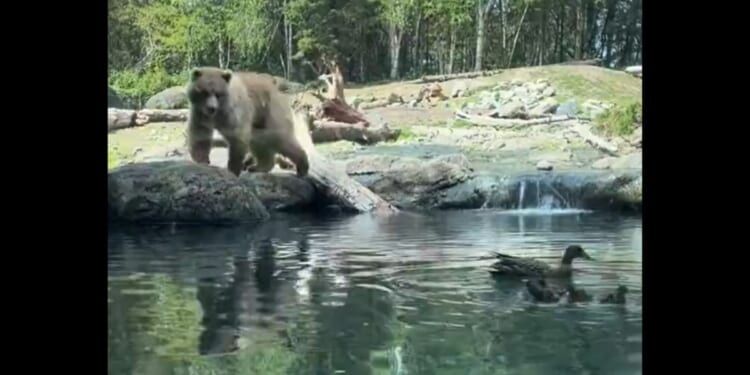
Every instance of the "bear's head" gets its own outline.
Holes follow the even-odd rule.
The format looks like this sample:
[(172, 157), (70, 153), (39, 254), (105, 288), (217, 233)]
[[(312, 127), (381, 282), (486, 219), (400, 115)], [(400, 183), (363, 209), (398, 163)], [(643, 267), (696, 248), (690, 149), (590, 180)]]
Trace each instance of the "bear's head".
[(210, 67), (203, 67), (199, 68), (194, 68), (191, 73), (191, 79), (187, 92), (190, 105), (201, 114), (209, 118), (214, 116), (222, 109), (227, 107), (227, 102), (229, 90), (229, 83), (232, 77), (232, 72), (229, 70)]

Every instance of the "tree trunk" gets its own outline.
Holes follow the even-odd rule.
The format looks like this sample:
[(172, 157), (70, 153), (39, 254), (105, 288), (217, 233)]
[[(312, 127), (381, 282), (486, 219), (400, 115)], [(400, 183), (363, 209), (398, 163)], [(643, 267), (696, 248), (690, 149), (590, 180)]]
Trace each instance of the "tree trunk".
[(576, 9), (576, 26), (577, 28), (576, 32), (575, 55), (575, 60), (582, 60), (584, 55), (585, 41), (586, 30), (585, 13), (584, 11), (586, 6), (587, 0), (581, 0)]
[(614, 18), (616, 9), (617, 0), (608, 0), (607, 2), (605, 19), (603, 25), (600, 39), (603, 43), (603, 49), (602, 53), (604, 61), (605, 67), (609, 67), (611, 61), (611, 49), (613, 37), (614, 33), (610, 30), (610, 26), (611, 22)]
[[(288, 17), (284, 16), (284, 29), (285, 33), (286, 55), (286, 79), (291, 79), (293, 76), (293, 58), (292, 60), (293, 52), (293, 35), (292, 24)], [(284, 0), (284, 8), (288, 7), (287, 6), (287, 0)]]
[(565, 20), (565, 15), (566, 11), (564, 2), (560, 2), (560, 21), (558, 33), (558, 42), (559, 50), (558, 61), (560, 62), (564, 61), (564, 52)]
[[(482, 66), (483, 52), (485, 40), (485, 14), (484, 10), (485, 8), (481, 1), (477, 1), (477, 11), (476, 18), (477, 26), (476, 49), (475, 67), (474, 68), (475, 71), (482, 71)], [(487, 0), (491, 2), (493, 0)]]
[(224, 50), (223, 38), (219, 37), (218, 51), (219, 67), (223, 69), (227, 66), (226, 65)]
[(416, 74), (422, 74), (422, 65), (420, 59), (420, 49), (422, 42), (421, 40), (422, 38), (420, 33), (422, 16), (421, 17), (421, 12), (417, 16), (416, 20), (414, 41), (412, 48), (412, 63), (415, 64), (415, 68)]
[(401, 39), (403, 34), (401, 30), (397, 27), (395, 25), (391, 25), (389, 29), (390, 55), (391, 65), (390, 78), (394, 80), (399, 77), (399, 59), (401, 43)]
[(538, 65), (543, 65), (544, 56), (546, 45), (546, 39), (547, 35), (546, 31), (547, 27), (547, 7), (543, 6), (541, 10), (541, 22), (540, 26), (541, 32), (541, 40), (539, 50), (539, 54)]
[(183, 122), (187, 121), (188, 113), (188, 109), (180, 109), (162, 110), (154, 109), (132, 110), (108, 108), (108, 130), (111, 131), (129, 127), (142, 126), (149, 123), (162, 122)]
[(641, 0), (633, 0), (630, 7), (628, 14), (628, 25), (626, 31), (625, 39), (625, 43), (621, 52), (621, 55), (617, 65), (621, 66), (625, 66), (629, 63), (632, 52), (635, 36), (636, 30), (636, 25), (638, 14), (638, 8), (640, 8)]
[(514, 39), (508, 59), (507, 67), (511, 66), (515, 49), (521, 29), (523, 25), (523, 22), (529, 6), (529, 2), (526, 2), (526, 4), (517, 28)]
[(501, 18), (502, 43), (503, 53), (507, 53), (507, 17), (506, 0), (500, 0), (499, 2), (500, 6)]
[(451, 26), (449, 54), (447, 68), (447, 74), (453, 74), (453, 66), (455, 57), (456, 39), (456, 26)]
[(334, 142), (340, 140), (345, 140), (364, 145), (371, 145), (385, 141), (393, 141), (397, 140), (400, 134), (400, 129), (391, 129), (386, 126), (375, 128), (366, 127), (359, 124), (351, 124), (331, 121), (315, 120), (311, 135), (314, 143), (319, 143)]

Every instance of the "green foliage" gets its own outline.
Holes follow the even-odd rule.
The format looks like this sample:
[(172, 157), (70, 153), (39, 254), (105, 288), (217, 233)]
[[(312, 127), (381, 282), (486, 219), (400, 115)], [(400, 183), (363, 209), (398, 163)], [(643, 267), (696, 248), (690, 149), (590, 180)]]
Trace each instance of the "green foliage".
[(146, 71), (138, 72), (131, 69), (119, 71), (110, 71), (109, 76), (109, 84), (116, 92), (127, 100), (136, 103), (138, 107), (141, 107), (149, 97), (167, 88), (179, 85), (185, 84), (187, 77), (186, 73), (171, 74), (161, 67), (155, 67)]
[(447, 65), (455, 72), (472, 70), (475, 65), (478, 9), (491, 9), (485, 16), (486, 34), (483, 58), (487, 68), (503, 67), (510, 61), (514, 66), (548, 64), (566, 60), (601, 57), (607, 65), (630, 65), (640, 61), (641, 37), (641, 1), (620, 0), (559, 2), (536, 0), (508, 0), (501, 3), (496, 0), (147, 0), (109, 0), (109, 66), (112, 71), (150, 71), (164, 68), (170, 76), (198, 65), (205, 65), (257, 70), (277, 75), (283, 74), (287, 60), (292, 57), (294, 81), (314, 80), (320, 72), (322, 58), (337, 60), (344, 68), (346, 81), (371, 82), (390, 77), (391, 33), (395, 32), (402, 36), (398, 59), (401, 72), (409, 76), (445, 73)]
[(109, 147), (108, 150), (108, 170), (114, 169), (115, 168), (123, 164), (123, 160), (127, 157), (120, 152), (116, 149)]
[(402, 142), (407, 142), (411, 140), (413, 140), (417, 138), (417, 134), (409, 127), (405, 126), (400, 128), (401, 133), (400, 133), (398, 138), (397, 141)]
[(624, 105), (616, 105), (598, 116), (594, 121), (597, 129), (609, 135), (625, 136), (630, 135), (641, 121), (642, 115), (642, 106), (641, 102), (634, 102)]

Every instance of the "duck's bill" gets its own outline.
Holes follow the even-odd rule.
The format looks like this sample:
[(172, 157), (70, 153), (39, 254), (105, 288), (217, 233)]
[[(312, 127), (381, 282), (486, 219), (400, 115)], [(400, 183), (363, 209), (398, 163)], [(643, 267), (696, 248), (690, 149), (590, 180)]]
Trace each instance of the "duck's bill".
[(584, 253), (583, 256), (584, 259), (590, 260), (594, 260), (594, 258), (589, 255), (590, 254)]

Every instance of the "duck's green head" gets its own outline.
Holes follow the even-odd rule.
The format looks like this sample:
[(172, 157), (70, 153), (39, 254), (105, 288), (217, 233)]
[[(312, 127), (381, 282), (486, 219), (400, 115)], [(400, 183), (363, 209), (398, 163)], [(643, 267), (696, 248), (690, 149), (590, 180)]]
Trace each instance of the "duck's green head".
[(572, 263), (573, 259), (580, 258), (590, 260), (594, 259), (588, 254), (585, 251), (580, 245), (569, 245), (564, 252), (563, 261), (564, 264), (568, 264)]
[(624, 295), (629, 292), (629, 289), (624, 285), (619, 285), (617, 289), (617, 294), (620, 295)]

